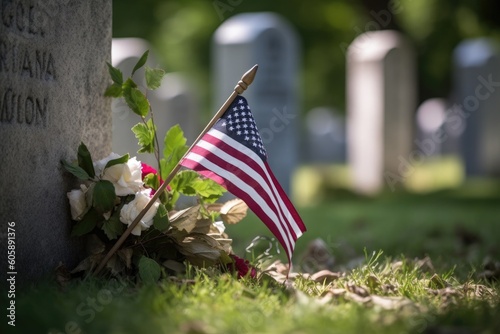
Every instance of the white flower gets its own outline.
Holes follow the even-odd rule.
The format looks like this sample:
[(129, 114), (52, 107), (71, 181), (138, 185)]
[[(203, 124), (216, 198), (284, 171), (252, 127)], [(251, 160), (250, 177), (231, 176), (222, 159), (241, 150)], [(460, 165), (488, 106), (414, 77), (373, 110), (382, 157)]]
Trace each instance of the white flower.
[[(150, 199), (150, 189), (135, 193), (135, 199), (122, 207), (120, 214), (120, 218), (121, 222), (129, 226), (135, 219), (141, 211), (145, 208), (148, 203)], [(159, 204), (157, 200), (146, 213), (142, 219), (132, 231), (131, 233), (135, 235), (140, 236), (142, 231), (147, 230), (153, 223), (153, 219), (156, 214)]]
[(121, 164), (117, 164), (105, 169), (104, 168), (109, 161), (121, 157), (115, 153), (111, 153), (109, 156), (95, 163), (96, 174), (101, 175), (102, 179), (112, 182), (115, 188), (115, 192), (117, 196), (123, 196), (131, 194), (134, 194), (142, 189), (143, 185), (142, 176), (142, 164), (134, 157), (130, 158), (127, 163)]
[(81, 220), (84, 215), (88, 210), (85, 193), (87, 189), (84, 185), (81, 185), (81, 189), (75, 189), (67, 193), (67, 197), (68, 197), (71, 210), (71, 215), (73, 220)]
[(113, 152), (106, 157), (96, 162), (94, 162), (94, 168), (96, 175), (102, 175), (104, 168), (109, 161), (112, 160), (116, 159), (120, 157), (121, 156)]

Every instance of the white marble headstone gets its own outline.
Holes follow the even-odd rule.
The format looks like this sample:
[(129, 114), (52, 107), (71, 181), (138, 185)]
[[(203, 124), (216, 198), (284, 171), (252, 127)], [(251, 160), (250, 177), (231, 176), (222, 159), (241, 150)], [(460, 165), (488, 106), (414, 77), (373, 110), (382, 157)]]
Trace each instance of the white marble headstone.
[(412, 161), (411, 151), (413, 134), (412, 123), (416, 106), (416, 75), (414, 51), (404, 36), (394, 31), (385, 30), (365, 33), (357, 37), (349, 47), (347, 55), (347, 99), (348, 159), (351, 169), (355, 191), (366, 194), (375, 194), (386, 186), (392, 190), (400, 186), (411, 171), (406, 165)]

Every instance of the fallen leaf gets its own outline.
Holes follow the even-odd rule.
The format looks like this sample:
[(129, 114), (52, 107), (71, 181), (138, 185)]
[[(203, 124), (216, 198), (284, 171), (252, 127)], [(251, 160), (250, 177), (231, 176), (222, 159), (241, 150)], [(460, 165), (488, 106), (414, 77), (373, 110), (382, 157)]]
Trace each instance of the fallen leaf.
[(388, 297), (375, 295), (371, 295), (371, 302), (375, 305), (387, 310), (400, 309), (407, 306), (412, 305), (413, 305), (412, 301), (406, 298), (402, 297)]
[(334, 281), (341, 277), (341, 273), (336, 273), (326, 269), (315, 273), (310, 276), (310, 279), (315, 281), (316, 282), (323, 283), (327, 284)]

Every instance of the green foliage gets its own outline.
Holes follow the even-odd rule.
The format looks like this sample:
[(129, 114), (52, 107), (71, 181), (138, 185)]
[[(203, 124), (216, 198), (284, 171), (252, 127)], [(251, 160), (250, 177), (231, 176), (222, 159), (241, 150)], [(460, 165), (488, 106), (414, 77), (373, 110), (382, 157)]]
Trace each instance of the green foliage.
[(123, 85), (123, 96), (127, 104), (132, 111), (143, 118), (147, 117), (150, 107), (149, 102), (144, 93), (138, 89), (136, 84), (129, 78)]
[(196, 191), (193, 187), (194, 182), (199, 178), (199, 175), (195, 172), (191, 170), (185, 170), (178, 172), (171, 182), (170, 185), (172, 189), (181, 193), (188, 196), (192, 196), (196, 195)]
[(155, 150), (155, 138), (156, 128), (151, 118), (145, 123), (139, 123), (134, 126), (132, 130), (138, 140), (140, 148), (138, 152), (141, 153), (153, 153)]
[(226, 190), (221, 186), (217, 183), (210, 179), (198, 177), (196, 180), (194, 180), (191, 186), (199, 196), (203, 199), (205, 203), (213, 203), (219, 199), (223, 195)]
[(160, 184), (159, 178), (157, 174), (149, 173), (151, 174), (146, 175), (143, 180), (144, 184), (148, 187), (156, 190), (159, 188)]
[(149, 89), (154, 90), (160, 87), (162, 80), (166, 73), (163, 69), (146, 67), (145, 73), (147, 86)]
[(183, 170), (185, 171), (178, 172), (171, 182), (170, 185), (173, 190), (188, 196), (198, 196), (202, 198), (205, 203), (213, 203), (222, 196), (225, 191), (225, 189), (215, 182), (210, 179), (200, 177), (199, 173), (189, 170)]
[(183, 156), (187, 152), (188, 148), (186, 144), (186, 139), (182, 130), (179, 125), (175, 125), (167, 131), (165, 136), (164, 143), (165, 147), (163, 152), (164, 158), (160, 160), (161, 168), (161, 176), (164, 180), (172, 170), (178, 163)]
[(82, 220), (77, 222), (73, 227), (71, 234), (71, 236), (76, 237), (82, 236), (92, 231), (97, 224), (98, 222), (102, 220), (102, 216), (94, 209), (91, 208), (85, 215), (82, 219)]
[(116, 197), (115, 190), (113, 185), (110, 181), (104, 180), (100, 180), (95, 183), (93, 194), (93, 206), (98, 212), (105, 213), (110, 211), (114, 208)]
[(120, 221), (120, 213), (119, 211), (115, 211), (112, 216), (108, 220), (103, 222), (102, 229), (107, 237), (111, 240), (115, 239), (122, 234), (125, 229), (125, 225)]
[(183, 131), (180, 126), (176, 124), (169, 129), (166, 134), (164, 140), (165, 147), (163, 153), (165, 157), (169, 157), (173, 154), (175, 150), (186, 145), (187, 140), (184, 135)]
[(95, 176), (95, 173), (92, 160), (91, 155), (84, 143), (81, 143), (78, 149), (77, 155), (78, 159), (78, 164), (81, 168), (85, 170), (91, 179)]
[(168, 212), (164, 204), (160, 204), (158, 208), (157, 212), (153, 220), (153, 224), (156, 229), (160, 231), (164, 231), (168, 228), (169, 224), (169, 221)]
[(130, 157), (128, 153), (124, 155), (116, 159), (115, 159), (108, 161), (106, 165), (105, 164), (105, 169), (113, 166), (119, 164), (123, 164), (128, 162), (129, 158)]
[(139, 275), (142, 281), (146, 284), (154, 284), (160, 279), (161, 271), (160, 265), (154, 260), (145, 256), (142, 256), (139, 261), (138, 265), (139, 271)]
[(113, 82), (118, 85), (122, 85), (123, 83), (123, 76), (122, 71), (114, 67), (109, 63), (107, 63), (109, 73)]
[(131, 76), (133, 76), (135, 72), (143, 66), (144, 66), (147, 60), (149, 54), (149, 50), (146, 50), (140, 58), (134, 67), (132, 71)]
[(63, 160), (61, 160), (61, 162), (66, 170), (76, 177), (81, 180), (86, 180), (90, 178), (88, 174), (84, 169), (77, 165), (73, 164), (71, 164)]
[(116, 97), (114, 98), (121, 97), (123, 94), (123, 90), (121, 85), (114, 83), (112, 85), (108, 86), (104, 94), (107, 97)]

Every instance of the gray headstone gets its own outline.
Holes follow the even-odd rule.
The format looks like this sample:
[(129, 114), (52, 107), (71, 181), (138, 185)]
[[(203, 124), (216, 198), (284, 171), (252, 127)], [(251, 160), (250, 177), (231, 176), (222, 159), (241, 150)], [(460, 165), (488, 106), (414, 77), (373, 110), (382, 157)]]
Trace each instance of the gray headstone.
[(473, 39), (464, 41), (457, 46), (453, 55), (454, 64), (453, 93), (455, 116), (465, 124), (465, 128), (461, 137), (462, 155), (465, 165), (466, 175), (471, 176), (500, 176), (500, 133), (497, 129), (500, 125), (500, 55), (498, 47), (492, 40), (484, 39)]
[(227, 98), (242, 75), (255, 64), (259, 64), (259, 70), (253, 83), (244, 94), (248, 101), (251, 108), (268, 154), (268, 161), (278, 180), (287, 193), (290, 189), (290, 178), (298, 162), (299, 95), (298, 80), (299, 49), (298, 40), (295, 32), (286, 20), (274, 13), (252, 13), (236, 15), (225, 21), (216, 31), (213, 40), (213, 67), (216, 110)]
[(318, 107), (311, 110), (307, 113), (305, 124), (307, 128), (306, 135), (306, 145), (305, 149), (307, 156), (306, 158), (309, 163), (345, 163), (346, 144), (345, 121), (344, 117), (340, 115), (334, 110), (324, 107)]
[[(168, 73), (164, 78), (160, 87), (153, 91), (148, 91), (148, 95), (157, 127), (157, 133), (161, 153), (164, 146), (164, 136), (170, 127), (176, 124), (181, 126), (188, 140), (188, 144), (192, 143), (200, 131), (198, 102), (191, 84), (181, 73)], [(152, 154), (137, 154), (139, 147), (136, 139), (131, 130), (133, 126), (141, 121), (139, 116), (133, 113), (122, 99), (114, 99), (112, 104), (113, 120), (113, 132), (112, 147), (113, 151), (119, 154), (130, 153), (131, 156), (137, 156), (138, 160), (145, 162), (157, 168), (157, 163)], [(112, 56), (113, 66), (118, 67), (127, 78), (130, 74), (137, 61), (146, 50), (150, 50), (146, 65), (150, 67), (161, 67), (150, 44), (141, 38), (115, 38), (112, 42)], [(134, 78), (140, 86), (145, 87), (144, 72), (144, 66), (134, 74)]]
[(411, 171), (411, 165), (415, 159), (411, 153), (412, 141), (412, 122), (416, 106), (416, 82), (414, 52), (405, 37), (394, 31), (385, 30), (365, 33), (357, 37), (349, 47), (347, 57), (348, 158), (351, 170), (355, 190), (367, 194), (373, 194), (381, 190), (385, 186), (394, 189), (402, 184)]
[(111, 123), (110, 100), (102, 95), (110, 81), (105, 62), (110, 60), (112, 10), (110, 1), (95, 0), (83, 1), (51, 1), (18, 0), (14, 1), (3, 1), (0, 24), (0, 142), (2, 157), (0, 168), (0, 180), (1, 254), (2, 278), (7, 272), (7, 222), (15, 222), (16, 265), (11, 271), (17, 272), (18, 281), (29, 281), (51, 273), (61, 261), (70, 267), (78, 261), (81, 242), (70, 237), (71, 221), (70, 211), (66, 193), (76, 185), (75, 179), (62, 169), (61, 160), (74, 160), (80, 142), (84, 142), (97, 160), (111, 153)]

